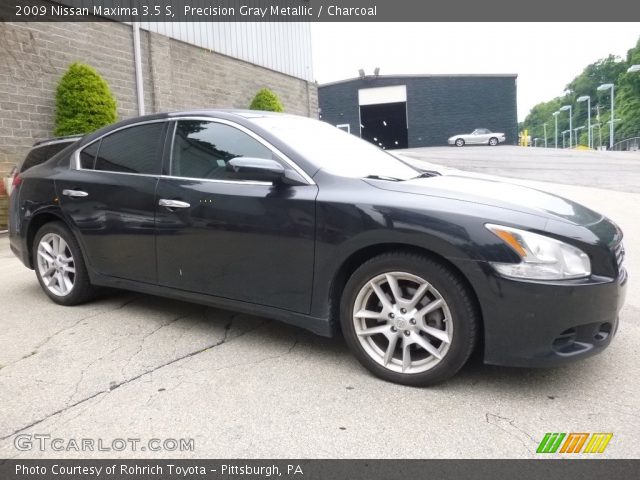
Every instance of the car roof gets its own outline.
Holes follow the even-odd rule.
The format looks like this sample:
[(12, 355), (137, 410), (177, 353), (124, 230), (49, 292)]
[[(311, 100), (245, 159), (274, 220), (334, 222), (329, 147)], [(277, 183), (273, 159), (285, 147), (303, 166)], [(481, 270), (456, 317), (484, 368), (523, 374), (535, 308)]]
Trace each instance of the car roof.
[(281, 116), (286, 117), (294, 117), (295, 115), (285, 113), (265, 111), (241, 109), (194, 109), (151, 114), (142, 116), (132, 117), (117, 123), (119, 125), (125, 125), (131, 123), (135, 123), (153, 120), (170, 119), (175, 117), (194, 116), (209, 116), (214, 117), (222, 115), (226, 117), (233, 116), (241, 117), (247, 119), (256, 118)]
[(169, 120), (173, 118), (186, 117), (207, 117), (218, 118), (235, 121), (241, 124), (246, 123), (249, 119), (269, 117), (278, 117), (301, 118), (298, 116), (285, 113), (251, 110), (241, 109), (195, 109), (151, 114), (142, 116), (131, 117), (126, 119), (106, 126), (83, 137), (81, 146), (86, 145), (114, 130), (136, 124), (161, 120)]

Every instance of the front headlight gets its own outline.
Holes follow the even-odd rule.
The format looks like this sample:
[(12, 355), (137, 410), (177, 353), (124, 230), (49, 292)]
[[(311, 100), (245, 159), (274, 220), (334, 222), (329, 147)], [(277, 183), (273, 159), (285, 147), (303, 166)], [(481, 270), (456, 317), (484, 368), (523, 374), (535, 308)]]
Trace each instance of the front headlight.
[(513, 249), (522, 260), (518, 263), (509, 263), (491, 262), (492, 266), (501, 274), (508, 277), (536, 280), (559, 280), (586, 277), (591, 274), (591, 267), (588, 255), (576, 247), (549, 237), (510, 227), (490, 224), (485, 224), (487, 228)]

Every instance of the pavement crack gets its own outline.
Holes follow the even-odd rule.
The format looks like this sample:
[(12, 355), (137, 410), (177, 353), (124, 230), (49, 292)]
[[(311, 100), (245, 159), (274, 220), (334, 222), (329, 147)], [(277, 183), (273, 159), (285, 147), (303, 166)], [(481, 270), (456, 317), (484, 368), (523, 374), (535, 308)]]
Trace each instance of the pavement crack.
[[(486, 423), (497, 427), (509, 435), (517, 439), (526, 449), (529, 453), (533, 454), (533, 451), (530, 447), (528, 440), (531, 440), (535, 446), (536, 442), (535, 438), (525, 431), (515, 425), (514, 420), (487, 412), (485, 415)], [(523, 435), (527, 438), (526, 439), (522, 437)]]
[(55, 411), (38, 420), (35, 421), (14, 431), (10, 434), (0, 437), (0, 441), (5, 440), (13, 436), (39, 424), (51, 418), (61, 414), (65, 412), (70, 409), (80, 405), (98, 396), (109, 392), (99, 391), (90, 396), (85, 398), (65, 407)]
[(161, 324), (148, 333), (144, 335), (138, 343), (138, 347), (136, 351), (129, 358), (126, 363), (121, 369), (121, 376), (124, 377), (126, 368), (130, 365), (133, 360), (141, 353), (144, 348), (144, 345), (147, 339), (156, 333), (160, 330), (184, 318), (188, 318), (191, 314), (190, 313), (185, 315), (180, 315), (174, 318), (167, 322)]
[[(155, 372), (159, 370), (177, 363), (183, 360), (188, 360), (200, 354), (222, 345), (227, 342), (229, 332), (232, 326), (234, 315), (225, 327), (225, 332), (222, 339), (214, 343), (171, 360), (156, 366), (141, 373), (118, 383), (111, 384), (108, 389), (99, 391), (89, 396), (55, 411), (33, 422), (18, 429), (7, 435), (0, 437), (0, 441), (5, 440), (15, 435), (44, 422), (86, 402), (101, 395), (107, 396), (112, 392), (139, 379)], [(245, 331), (232, 338), (236, 339), (257, 329), (269, 321), (265, 321), (253, 328)]]
[(78, 326), (82, 322), (89, 319), (108, 313), (119, 310), (141, 298), (138, 296), (128, 300), (116, 307), (111, 309), (93, 313), (82, 317), (71, 324), (56, 331), (37, 344), (33, 349), (31, 353), (26, 355), (19, 359), (9, 363), (3, 366), (3, 369), (23, 361), (37, 354), (41, 348), (54, 338), (62, 333), (72, 329)]

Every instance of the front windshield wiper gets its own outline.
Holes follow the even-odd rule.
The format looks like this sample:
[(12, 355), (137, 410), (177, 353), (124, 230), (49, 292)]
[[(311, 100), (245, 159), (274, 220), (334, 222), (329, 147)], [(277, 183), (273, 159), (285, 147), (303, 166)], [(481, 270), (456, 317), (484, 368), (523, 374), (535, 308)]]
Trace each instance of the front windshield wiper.
[(390, 181), (394, 181), (399, 182), (404, 180), (399, 178), (388, 176), (381, 175), (377, 175), (371, 174), (373, 175), (368, 175), (364, 178), (370, 179), (383, 180)]

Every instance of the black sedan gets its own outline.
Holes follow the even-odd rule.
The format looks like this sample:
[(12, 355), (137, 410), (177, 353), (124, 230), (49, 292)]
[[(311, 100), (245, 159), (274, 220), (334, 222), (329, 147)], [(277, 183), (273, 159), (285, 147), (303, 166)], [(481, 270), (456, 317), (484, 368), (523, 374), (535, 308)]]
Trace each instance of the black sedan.
[(72, 305), (87, 301), (99, 286), (115, 287), (196, 302), (274, 318), (328, 336), (341, 331), (354, 354), (363, 365), (381, 378), (409, 385), (428, 385), (453, 376), (465, 363), (475, 348), (481, 348), (485, 363), (516, 366), (550, 366), (601, 352), (614, 336), (627, 282), (621, 230), (607, 218), (571, 201), (531, 189), (496, 181), (421, 171), (370, 144), (323, 122), (289, 115), (242, 111), (193, 111), (140, 117), (121, 122), (89, 135), (16, 178), (10, 209), (10, 248), (27, 267), (34, 269), (44, 292), (57, 304)]

